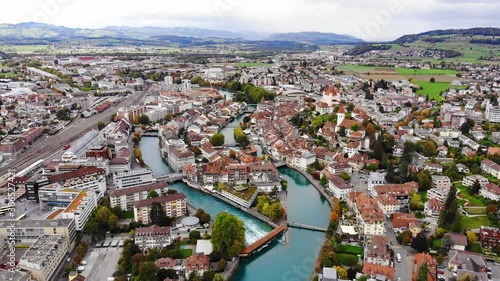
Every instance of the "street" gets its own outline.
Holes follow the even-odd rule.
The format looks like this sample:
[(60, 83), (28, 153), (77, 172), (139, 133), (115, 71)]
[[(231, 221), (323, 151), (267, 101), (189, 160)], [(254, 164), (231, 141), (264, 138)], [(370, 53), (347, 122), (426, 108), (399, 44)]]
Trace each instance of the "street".
[[(398, 280), (399, 277), (401, 281), (402, 280), (410, 280), (410, 260), (407, 255), (408, 254), (404, 246), (400, 246), (393, 231), (391, 222), (386, 222), (385, 227), (386, 232), (386, 236), (389, 240), (389, 242), (393, 245), (389, 247), (394, 250), (394, 266), (396, 270), (395, 280)], [(401, 256), (401, 262), (397, 262), (396, 255), (399, 253)]]

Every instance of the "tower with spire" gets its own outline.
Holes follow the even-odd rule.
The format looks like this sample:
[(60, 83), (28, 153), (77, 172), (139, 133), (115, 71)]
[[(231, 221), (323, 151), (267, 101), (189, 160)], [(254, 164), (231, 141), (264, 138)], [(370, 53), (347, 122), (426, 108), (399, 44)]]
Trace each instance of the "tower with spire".
[(339, 127), (342, 122), (345, 118), (345, 111), (343, 106), (340, 106), (340, 107), (337, 113), (337, 127)]

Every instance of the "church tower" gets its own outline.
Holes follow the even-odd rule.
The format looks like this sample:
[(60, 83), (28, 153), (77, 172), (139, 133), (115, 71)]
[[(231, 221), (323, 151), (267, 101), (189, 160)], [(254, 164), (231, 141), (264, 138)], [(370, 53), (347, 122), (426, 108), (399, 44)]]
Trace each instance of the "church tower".
[(337, 113), (337, 128), (340, 125), (345, 118), (345, 111), (343, 106), (340, 106), (340, 107)]

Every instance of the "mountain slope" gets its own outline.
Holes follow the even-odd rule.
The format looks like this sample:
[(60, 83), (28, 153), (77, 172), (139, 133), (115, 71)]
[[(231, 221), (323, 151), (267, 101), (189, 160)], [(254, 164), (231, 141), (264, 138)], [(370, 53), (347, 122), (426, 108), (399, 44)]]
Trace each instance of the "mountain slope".
[(449, 35), (470, 36), (482, 35), (483, 36), (500, 36), (500, 28), (485, 27), (487, 28), (481, 28), (459, 29), (435, 30), (425, 32), (416, 34), (405, 35), (393, 41), (394, 43), (399, 44), (412, 43), (420, 39), (423, 39), (431, 37), (437, 37)]
[(306, 42), (314, 44), (345, 44), (362, 43), (362, 40), (353, 36), (347, 35), (341, 35), (333, 33), (309, 32), (297, 32), (293, 33), (276, 33), (269, 36), (267, 40), (293, 41), (300, 42)]

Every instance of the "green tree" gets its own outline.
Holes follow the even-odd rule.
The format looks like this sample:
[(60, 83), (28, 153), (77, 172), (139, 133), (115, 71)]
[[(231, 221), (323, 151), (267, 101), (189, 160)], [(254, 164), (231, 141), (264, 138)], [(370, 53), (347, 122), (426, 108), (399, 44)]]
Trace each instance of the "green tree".
[(171, 225), (172, 221), (172, 219), (171, 218), (167, 216), (160, 203), (158, 202), (153, 202), (151, 206), (150, 214), (150, 218), (151, 224), (155, 224), (159, 226), (167, 226)]
[(325, 185), (328, 183), (328, 180), (325, 174), (323, 174), (323, 175), (320, 180), (320, 182), (319, 180), (320, 185), (324, 186)]
[(432, 184), (432, 178), (431, 174), (429, 170), (427, 170), (425, 169), (418, 173), (417, 177), (417, 181), (419, 185), (419, 191), (426, 191), (430, 189)]
[(359, 131), (360, 127), (358, 124), (355, 124), (351, 126), (351, 131), (355, 132)]
[(211, 241), (213, 246), (213, 250), (219, 252), (226, 257), (231, 257), (237, 254), (243, 250), (245, 246), (245, 229), (243, 223), (240, 219), (233, 215), (226, 212), (223, 212), (218, 214), (212, 227), (212, 234)]
[(221, 258), (217, 264), (217, 269), (220, 271), (224, 271), (226, 268), (228, 263), (223, 257), (222, 260)]
[(148, 199), (153, 198), (159, 197), (159, 195), (155, 190), (151, 190), (150, 192), (149, 190), (147, 197)]
[(208, 213), (204, 213), (200, 216), (199, 220), (200, 218), (200, 223), (203, 224), (209, 223), (211, 219), (211, 217)]
[(106, 127), (105, 123), (101, 121), (100, 120), (97, 124), (98, 130), (102, 130), (105, 126)]
[(428, 157), (436, 155), (437, 151), (437, 147), (435, 142), (431, 140), (426, 141), (422, 147), (422, 151), (424, 155)]
[(389, 183), (394, 183), (396, 177), (393, 165), (389, 163), (387, 167), (385, 178), (385, 180)]
[(223, 277), (220, 273), (219, 273), (215, 274), (215, 275), (212, 281), (225, 281)]
[(157, 281), (158, 279), (158, 274), (159, 270), (157, 266), (152, 262), (145, 262), (140, 265), (139, 276), (138, 275), (139, 280)]
[(212, 281), (214, 279), (215, 275), (215, 271), (213, 270), (208, 270), (204, 272), (202, 276), (202, 281)]
[(417, 236), (412, 239), (411, 243), (411, 247), (416, 250), (420, 253), (429, 251), (429, 243), (426, 236), (424, 231), (421, 231)]
[(351, 177), (348, 173), (344, 172), (343, 172), (339, 174), (339, 178), (340, 177), (346, 181), (350, 180), (351, 178)]
[(425, 262), (420, 266), (416, 280), (417, 281), (428, 281), (428, 277), (429, 271), (428, 263), (426, 262)]
[(476, 180), (472, 186), (471, 185), (470, 190), (471, 194), (475, 195), (478, 194), (481, 188), (481, 186), (478, 180)]
[(219, 133), (215, 133), (210, 139), (210, 143), (214, 146), (220, 146), (224, 145), (225, 139), (225, 138), (224, 134)]
[(197, 240), (201, 238), (201, 233), (199, 231), (195, 230), (189, 233), (189, 237), (191, 241), (191, 243), (196, 243)]
[(146, 114), (142, 114), (139, 119), (139, 123), (143, 125), (148, 125), (150, 124), (150, 120), (148, 116)]
[(234, 129), (234, 133), (235, 141), (239, 144), (245, 147), (248, 142), (247, 136), (246, 135), (243, 131), (241, 127), (238, 127)]

